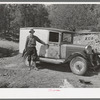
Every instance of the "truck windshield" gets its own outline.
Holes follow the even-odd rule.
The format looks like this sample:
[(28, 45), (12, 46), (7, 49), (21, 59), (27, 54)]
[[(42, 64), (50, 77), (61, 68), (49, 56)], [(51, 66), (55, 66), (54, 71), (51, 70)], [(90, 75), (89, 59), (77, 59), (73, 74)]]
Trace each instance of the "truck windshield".
[(65, 43), (69, 44), (72, 43), (72, 35), (70, 33), (64, 32), (62, 36), (62, 42)]

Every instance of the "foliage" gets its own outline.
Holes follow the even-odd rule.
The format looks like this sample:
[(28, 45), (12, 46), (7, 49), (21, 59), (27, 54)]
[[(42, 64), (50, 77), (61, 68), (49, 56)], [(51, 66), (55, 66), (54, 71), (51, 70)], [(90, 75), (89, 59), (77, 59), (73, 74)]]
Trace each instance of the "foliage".
[(0, 36), (6, 36), (6, 38), (10, 37), (11, 39), (15, 40), (17, 39), (14, 39), (19, 37), (19, 29), (22, 27), (51, 27), (55, 28), (66, 29), (74, 31), (81, 30), (87, 30), (100, 31), (100, 5), (92, 4), (56, 4), (45, 6), (47, 5), (39, 4), (0, 4), (0, 34), (2, 33), (4, 35), (0, 35)]
[(91, 30), (95, 28), (98, 24), (98, 18), (96, 10), (97, 6), (97, 5), (81, 4), (77, 5), (79, 4), (70, 5), (72, 4), (68, 5), (63, 4), (61, 5), (52, 5), (49, 9), (50, 15), (49, 17), (51, 21), (51, 27), (53, 27), (65, 29), (74, 30), (72, 31), (83, 29), (91, 29)]
[(23, 26), (30, 27), (31, 26), (40, 27), (44, 27), (49, 26), (48, 13), (44, 5), (39, 5), (35, 4), (33, 5), (27, 4), (29, 5), (21, 5), (21, 12), (23, 17), (22, 22), (23, 20)]
[(36, 4), (18, 4), (20, 5), (16, 4), (1, 4), (0, 7), (1, 14), (0, 19), (0, 32), (3, 33), (3, 36), (7, 36), (11, 38), (12, 38), (12, 36), (15, 41), (14, 36), (15, 38), (18, 37), (19, 33), (20, 27), (44, 27), (49, 26), (50, 20), (49, 22), (48, 16), (48, 12), (44, 5), (38, 4), (40, 5)]

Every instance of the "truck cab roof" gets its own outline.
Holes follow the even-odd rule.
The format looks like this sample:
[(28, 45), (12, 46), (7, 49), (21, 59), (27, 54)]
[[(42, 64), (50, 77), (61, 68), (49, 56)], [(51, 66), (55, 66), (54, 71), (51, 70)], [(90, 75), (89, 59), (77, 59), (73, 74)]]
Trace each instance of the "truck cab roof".
[(52, 31), (63, 32), (67, 32), (72, 34), (76, 34), (74, 33), (76, 32), (67, 30), (54, 28), (41, 27), (25, 27), (23, 28), (19, 28), (22, 29), (31, 29), (31, 28), (35, 29), (39, 29)]

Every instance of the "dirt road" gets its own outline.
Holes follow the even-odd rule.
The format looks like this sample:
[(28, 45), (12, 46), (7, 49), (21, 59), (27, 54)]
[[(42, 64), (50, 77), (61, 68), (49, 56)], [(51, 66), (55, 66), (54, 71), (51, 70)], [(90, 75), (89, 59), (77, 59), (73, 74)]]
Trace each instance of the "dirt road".
[(49, 64), (38, 64), (39, 71), (33, 70), (29, 71), (29, 67), (28, 67), (23, 63), (23, 59), (21, 54), (18, 53), (18, 43), (15, 43), (7, 41), (0, 41), (0, 76), (0, 88), (96, 88), (100, 87), (100, 71), (93, 73), (92, 71), (88, 71), (88, 74), (85, 76), (79, 76), (74, 74), (69, 70), (68, 65), (64, 66), (53, 65)]
[(87, 88), (87, 87), (89, 88), (93, 87), (97, 88), (100, 87), (100, 73), (90, 73), (89, 76), (78, 76), (74, 74), (67, 69), (68, 66), (62, 66), (46, 64), (38, 64), (39, 70), (40, 71), (32, 70), (30, 72), (29, 67), (27, 67), (23, 62), (23, 57), (22, 59), (21, 54), (18, 54), (18, 55), (11, 57), (0, 58), (0, 87), (3, 88), (55, 88), (64, 87), (68, 88), (68, 87), (63, 85), (67, 85), (66, 84), (64, 80), (67, 80), (73, 87), (78, 88), (82, 88), (80, 87)]

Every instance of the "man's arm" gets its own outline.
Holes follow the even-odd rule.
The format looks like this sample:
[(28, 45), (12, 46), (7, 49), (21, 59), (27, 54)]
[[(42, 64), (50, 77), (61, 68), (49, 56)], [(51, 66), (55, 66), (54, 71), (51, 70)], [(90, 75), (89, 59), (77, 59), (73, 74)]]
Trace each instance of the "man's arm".
[(35, 36), (36, 40), (37, 41), (42, 44), (46, 45), (46, 43), (38, 38), (38, 37)]

